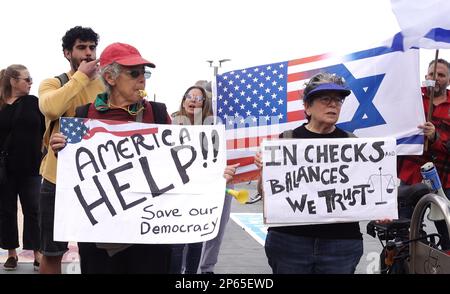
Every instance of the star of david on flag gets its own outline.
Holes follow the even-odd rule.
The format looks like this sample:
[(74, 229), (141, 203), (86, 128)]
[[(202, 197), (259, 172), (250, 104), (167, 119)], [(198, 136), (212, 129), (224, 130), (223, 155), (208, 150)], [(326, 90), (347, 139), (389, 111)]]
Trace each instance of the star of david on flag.
[(343, 77), (352, 93), (346, 100), (342, 107), (338, 127), (354, 133), (359, 137), (373, 137), (392, 136), (397, 139), (397, 154), (422, 154), (423, 136), (416, 127), (425, 121), (420, 95), (419, 66), (418, 50), (403, 51), (387, 47), (378, 47), (342, 56), (327, 54), (258, 66), (227, 72), (217, 76), (217, 104), (216, 109), (217, 115), (226, 126), (228, 164), (241, 163), (234, 182), (246, 181), (255, 179), (259, 173), (253, 162), (255, 153), (261, 141), (265, 139), (276, 138), (285, 130), (294, 129), (306, 121), (302, 98), (302, 94), (305, 83), (314, 75), (320, 72), (334, 73)]

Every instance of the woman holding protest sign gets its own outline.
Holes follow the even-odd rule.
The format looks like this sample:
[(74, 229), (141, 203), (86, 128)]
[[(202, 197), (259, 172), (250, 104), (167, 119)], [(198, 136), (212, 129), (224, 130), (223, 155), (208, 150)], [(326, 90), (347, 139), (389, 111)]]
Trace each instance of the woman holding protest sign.
[[(100, 57), (101, 76), (107, 91), (98, 95), (93, 103), (79, 107), (76, 112), (76, 116), (97, 119), (105, 119), (123, 121), (133, 121), (149, 123), (170, 124), (171, 120), (166, 110), (166, 106), (161, 103), (151, 102), (144, 100), (146, 80), (152, 75), (149, 69), (156, 67), (153, 63), (143, 58), (137, 49), (130, 45), (122, 43), (113, 43), (105, 48)], [(78, 243), (79, 248), (81, 273), (169, 273), (171, 249), (169, 245), (161, 244), (122, 244)], [(56, 152), (66, 145), (66, 137), (60, 133), (55, 133), (50, 139), (50, 146)]]
[[(269, 264), (275, 274), (335, 274), (339, 273), (344, 274), (354, 273), (357, 265), (363, 253), (363, 242), (358, 222), (270, 227), (266, 238), (265, 249)], [(336, 126), (344, 99), (352, 92), (346, 87), (344, 79), (334, 74), (320, 73), (312, 77), (306, 85), (303, 94), (305, 112), (308, 122), (293, 130), (283, 132), (279, 138), (304, 138), (311, 139), (334, 138), (343, 138), (354, 137), (354, 135), (340, 129)], [(262, 170), (262, 158), (259, 151), (255, 157), (255, 164)], [(262, 193), (261, 177), (258, 186), (258, 192)]]
[[(142, 57), (137, 49), (127, 44), (119, 43), (114, 43), (105, 48), (100, 57), (101, 76), (107, 91), (98, 95), (92, 104), (88, 104), (77, 108), (76, 116), (97, 119), (105, 119), (121, 121), (131, 121), (162, 124), (170, 124), (171, 120), (166, 110), (166, 106), (162, 103), (150, 102), (143, 99), (146, 95), (144, 90), (146, 81), (150, 76), (149, 67), (154, 69), (155, 65)], [(79, 248), (81, 273), (169, 273), (171, 258), (171, 246), (166, 244), (136, 244), (86, 243), (78, 243)], [(50, 146), (55, 152), (66, 145), (66, 137), (60, 133), (55, 133), (50, 139)], [(225, 171), (224, 177), (232, 177), (232, 173)]]

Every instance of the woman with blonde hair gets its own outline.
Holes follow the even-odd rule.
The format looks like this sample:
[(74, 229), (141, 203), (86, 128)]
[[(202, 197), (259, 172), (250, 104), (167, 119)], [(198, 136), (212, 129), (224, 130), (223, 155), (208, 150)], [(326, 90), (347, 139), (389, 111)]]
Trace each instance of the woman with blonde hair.
[[(212, 110), (211, 103), (204, 88), (196, 85), (188, 88), (185, 92), (181, 100), (180, 106), (178, 111), (172, 114), (172, 124), (195, 125), (207, 124), (207, 118), (212, 116)], [(173, 244), (172, 247), (171, 268), (170, 272), (174, 274), (180, 274), (184, 272), (186, 274), (196, 274), (199, 266), (202, 250), (203, 243), (201, 241), (196, 243), (182, 244)]]
[(180, 103), (179, 110), (172, 115), (173, 124), (194, 125), (211, 124), (213, 123), (212, 116), (212, 107), (211, 100), (208, 96), (204, 88), (200, 86), (195, 85), (188, 88), (185, 92)]
[(38, 269), (40, 260), (39, 245), (39, 236), (40, 232), (38, 220), (39, 210), (39, 194), (41, 178), (39, 174), (39, 168), (42, 155), (41, 151), (42, 139), (45, 128), (44, 118), (39, 109), (37, 97), (29, 94), (33, 82), (28, 70), (24, 65), (14, 64), (0, 71), (0, 169), (3, 169), (0, 173), (0, 244), (2, 248), (8, 250), (8, 258), (3, 266), (5, 270), (11, 271), (17, 269), (18, 258), (16, 249), (20, 246), (19, 241), (17, 213), (17, 198), (19, 197), (24, 217), (23, 236), (23, 250), (34, 250), (34, 269)]

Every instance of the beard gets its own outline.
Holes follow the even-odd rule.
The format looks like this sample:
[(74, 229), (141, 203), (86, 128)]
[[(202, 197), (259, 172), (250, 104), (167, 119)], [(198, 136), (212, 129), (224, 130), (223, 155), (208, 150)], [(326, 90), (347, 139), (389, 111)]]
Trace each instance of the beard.
[(96, 60), (94, 59), (89, 57), (87, 58), (81, 59), (71, 58), (70, 61), (71, 66), (75, 73), (77, 71), (79, 66), (82, 61), (90, 62), (91, 61)]
[(438, 87), (436, 88), (437, 87), (430, 88), (432, 87), (427, 87), (427, 95), (430, 96), (432, 90), (433, 92), (434, 90), (434, 97), (439, 97), (445, 95), (446, 95), (446, 90), (448, 86), (448, 84), (443, 85), (437, 84)]
[(444, 85), (439, 85), (439, 86), (438, 90), (434, 89), (434, 93), (435, 97), (437, 97), (442, 96), (446, 94), (446, 91), (448, 84)]

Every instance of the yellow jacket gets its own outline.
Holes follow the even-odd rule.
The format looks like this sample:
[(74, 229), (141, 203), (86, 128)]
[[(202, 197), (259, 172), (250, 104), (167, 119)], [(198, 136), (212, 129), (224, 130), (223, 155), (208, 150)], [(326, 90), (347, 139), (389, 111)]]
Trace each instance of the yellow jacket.
[(40, 169), (41, 175), (47, 180), (56, 184), (56, 173), (57, 161), (52, 149), (47, 147), (51, 133), (49, 128), (51, 121), (58, 120), (54, 125), (52, 133), (59, 132), (59, 118), (64, 116), (67, 117), (74, 117), (76, 107), (95, 101), (94, 100), (98, 93), (104, 92), (104, 86), (102, 82), (99, 78), (92, 81), (82, 72), (77, 71), (76, 73), (68, 72), (69, 81), (61, 88), (60, 81), (56, 78), (50, 78), (41, 82), (39, 89), (39, 108), (45, 117), (46, 131), (44, 135), (44, 143), (49, 151), (42, 161)]

